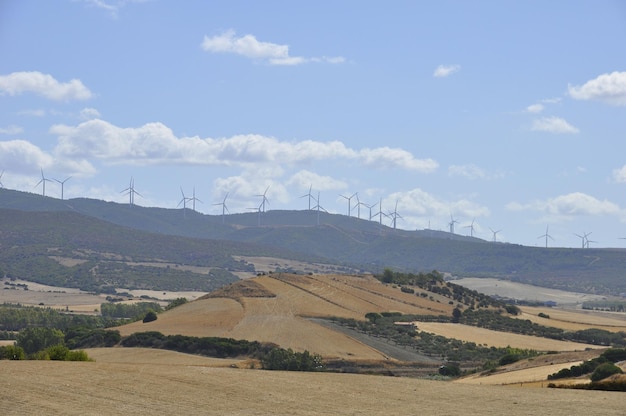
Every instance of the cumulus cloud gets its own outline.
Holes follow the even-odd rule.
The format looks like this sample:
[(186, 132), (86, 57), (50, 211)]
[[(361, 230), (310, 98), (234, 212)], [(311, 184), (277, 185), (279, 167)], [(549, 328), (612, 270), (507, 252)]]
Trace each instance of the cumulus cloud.
[(35, 71), (29, 72), (14, 72), (8, 75), (4, 75), (0, 76), (0, 94), (7, 94), (12, 96), (19, 95), (26, 92), (31, 92), (49, 99), (58, 101), (81, 100), (85, 100), (91, 98), (93, 94), (81, 81), (77, 79), (73, 79), (65, 83), (60, 82), (50, 75)]
[(351, 149), (339, 141), (324, 142), (309, 140), (294, 142), (281, 141), (273, 137), (251, 134), (234, 136), (227, 138), (176, 137), (172, 130), (161, 123), (149, 123), (137, 128), (121, 128), (99, 119), (85, 121), (77, 126), (57, 125), (50, 128), (50, 133), (58, 136), (58, 143), (55, 151), (67, 158), (94, 158), (113, 163), (128, 163), (144, 165), (165, 164), (186, 164), (228, 166), (244, 166), (261, 163), (295, 165), (322, 160), (350, 160), (372, 168), (389, 169), (394, 168), (426, 173), (434, 171), (438, 166), (436, 162), (430, 159), (418, 159), (405, 150), (386, 147), (370, 149)]
[(452, 165), (448, 168), (448, 172), (449, 176), (460, 176), (465, 177), (469, 179), (486, 179), (488, 176), (486, 172), (481, 168), (472, 164), (468, 164), (466, 165)]
[(614, 105), (626, 105), (626, 71), (624, 72), (615, 72), (603, 74), (594, 79), (588, 81), (584, 84), (580, 86), (574, 86), (568, 85), (568, 91), (570, 96), (575, 99), (582, 100), (596, 100), (608, 103)]
[(267, 42), (258, 41), (255, 36), (248, 34), (237, 38), (235, 30), (229, 30), (221, 34), (212, 37), (204, 36), (201, 46), (205, 51), (215, 53), (229, 53), (243, 56), (252, 59), (264, 61), (272, 65), (298, 65), (310, 62), (324, 62), (336, 64), (345, 62), (344, 57), (315, 57), (309, 58), (293, 56), (289, 56), (289, 46)]
[(426, 192), (419, 188), (416, 188), (409, 191), (393, 193), (383, 201), (384, 209), (386, 211), (395, 206), (395, 201), (398, 201), (398, 212), (403, 215), (430, 216), (437, 217), (443, 214), (447, 217), (449, 213), (454, 212), (456, 216), (461, 217), (474, 218), (487, 216), (491, 214), (488, 208), (476, 203), (463, 198), (456, 200), (446, 201)]
[(544, 200), (539, 200), (524, 204), (514, 202), (507, 204), (507, 209), (514, 211), (534, 211), (541, 212), (548, 215), (568, 218), (576, 216), (589, 215), (615, 215), (620, 214), (620, 209), (618, 205), (607, 200), (600, 200), (592, 196), (579, 192), (575, 192)]
[(626, 183), (626, 165), (625, 165), (620, 168), (616, 169), (613, 170), (613, 180), (618, 183)]
[(0, 165), (4, 169), (23, 174), (26, 174), (39, 171), (39, 169), (54, 169), (58, 171), (67, 172), (72, 175), (79, 176), (88, 176), (95, 173), (95, 169), (89, 162), (82, 160), (75, 160), (57, 157), (54, 155), (46, 152), (30, 142), (23, 140), (12, 140), (8, 141), (0, 141)]
[(543, 118), (534, 120), (532, 125), (531, 130), (536, 131), (541, 131), (558, 134), (572, 134), (579, 133), (578, 129), (570, 124), (565, 120), (558, 117), (553, 116), (551, 117), (543, 117)]
[(433, 74), (434, 77), (440, 78), (447, 77), (460, 70), (462, 66), (454, 64), (456, 65), (439, 65), (435, 70)]
[(542, 104), (536, 103), (538, 104), (533, 104), (527, 107), (526, 110), (527, 112), (532, 113), (539, 113), (543, 111), (544, 107)]
[(6, 127), (3, 127), (5, 128), (0, 127), (0, 134), (8, 135), (12, 135), (19, 134), (23, 132), (23, 130), (21, 127), (14, 125), (10, 125)]
[(93, 108), (85, 108), (80, 111), (80, 117), (85, 120), (89, 120), (99, 118), (100, 114), (98, 110)]
[(312, 187), (313, 192), (319, 191), (338, 190), (345, 190), (348, 186), (346, 182), (328, 176), (322, 175), (306, 170), (300, 170), (291, 176), (291, 178), (285, 183), (290, 186), (295, 186), (301, 189), (308, 189)]

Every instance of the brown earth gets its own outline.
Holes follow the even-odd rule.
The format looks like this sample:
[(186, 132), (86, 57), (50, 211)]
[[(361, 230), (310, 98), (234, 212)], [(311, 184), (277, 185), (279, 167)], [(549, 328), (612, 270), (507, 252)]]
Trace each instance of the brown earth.
[(3, 381), (0, 385), (0, 404), (5, 415), (32, 415), (53, 414), (76, 415), (119, 415), (154, 414), (201, 415), (393, 415), (415, 414), (438, 415), (503, 415), (514, 416), (548, 414), (552, 416), (588, 415), (623, 415), (626, 407), (626, 395), (619, 393), (554, 389), (522, 389), (499, 386), (484, 386), (405, 378), (329, 373), (298, 373), (230, 368), (231, 359), (222, 364), (215, 360), (192, 356), (181, 358), (179, 353), (141, 350), (141, 354), (131, 349), (115, 348), (102, 355), (94, 350), (89, 352), (99, 360), (95, 362), (3, 361), (1, 366)]

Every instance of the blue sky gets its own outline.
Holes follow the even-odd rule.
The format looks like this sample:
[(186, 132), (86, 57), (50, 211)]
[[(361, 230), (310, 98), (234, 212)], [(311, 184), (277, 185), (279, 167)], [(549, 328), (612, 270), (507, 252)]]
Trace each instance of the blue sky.
[[(619, 1), (392, 1), (291, 2), (285, 1), (62, 1), (0, 0), (0, 182), (6, 188), (42, 194), (41, 169), (46, 178), (64, 180), (64, 198), (87, 197), (127, 203), (124, 191), (133, 177), (137, 205), (176, 208), (183, 196), (197, 195), (197, 211), (219, 216), (224, 195), (231, 213), (258, 207), (267, 188), (268, 209), (307, 209), (309, 188), (328, 212), (349, 214), (346, 198), (357, 192), (360, 209), (352, 197), (351, 215), (367, 219), (370, 205), (381, 202), (386, 214), (397, 207), (399, 229), (448, 229), (453, 217), (457, 234), (475, 236), (502, 241), (533, 246), (545, 246), (543, 235), (549, 226), (549, 246), (580, 247), (585, 232), (592, 247), (626, 247), (626, 189), (626, 4)], [(48, 181), (45, 195), (61, 198), (61, 185)]]

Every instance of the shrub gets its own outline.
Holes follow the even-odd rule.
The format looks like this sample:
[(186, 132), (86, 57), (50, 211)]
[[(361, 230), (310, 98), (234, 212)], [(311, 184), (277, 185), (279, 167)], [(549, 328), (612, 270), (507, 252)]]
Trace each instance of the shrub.
[(151, 322), (157, 320), (157, 316), (155, 312), (153, 311), (148, 311), (144, 317), (143, 319), (143, 323)]
[(0, 360), (25, 360), (25, 352), (21, 347), (13, 345), (9, 345), (5, 346), (0, 346)]
[(64, 345), (64, 334), (58, 329), (39, 327), (27, 328), (18, 333), (16, 345), (24, 349), (25, 354), (32, 354), (58, 344)]
[(458, 363), (448, 363), (444, 365), (442, 365), (439, 369), (439, 374), (445, 376), (456, 377), (460, 375), (461, 374), (461, 370)]
[(597, 381), (602, 380), (614, 374), (624, 373), (623, 371), (613, 363), (604, 363), (597, 367), (593, 373), (592, 373), (590, 378), (593, 383)]
[(516, 354), (505, 354), (507, 355), (502, 356), (499, 361), (499, 365), (502, 366), (514, 363), (520, 360), (520, 356)]

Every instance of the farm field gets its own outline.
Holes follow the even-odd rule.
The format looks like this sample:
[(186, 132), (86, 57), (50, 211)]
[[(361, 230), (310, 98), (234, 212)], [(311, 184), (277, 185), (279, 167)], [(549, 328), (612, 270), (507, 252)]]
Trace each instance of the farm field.
[(302, 373), (226, 368), (211, 361), (181, 358), (174, 352), (151, 357), (149, 351), (137, 362), (136, 352), (117, 348), (114, 354), (94, 362), (12, 361), (2, 362), (3, 381), (0, 385), (0, 401), (5, 415), (30, 415), (53, 414), (78, 415), (125, 415), (144, 414), (229, 415), (285, 414), (294, 415), (385, 415), (418, 414), (510, 415), (548, 414), (556, 416), (600, 414), (621, 416), (626, 405), (626, 396), (619, 393), (546, 389), (525, 389), (390, 377), (327, 373)]
[(539, 351), (579, 351), (588, 348), (595, 348), (593, 345), (564, 341), (556, 340), (533, 336), (502, 332), (460, 324), (427, 322), (415, 322), (419, 330), (432, 333), (446, 337), (488, 346), (502, 347), (513, 346), (517, 348), (527, 349), (531, 349)]

